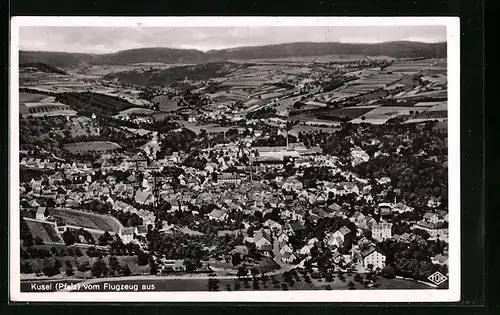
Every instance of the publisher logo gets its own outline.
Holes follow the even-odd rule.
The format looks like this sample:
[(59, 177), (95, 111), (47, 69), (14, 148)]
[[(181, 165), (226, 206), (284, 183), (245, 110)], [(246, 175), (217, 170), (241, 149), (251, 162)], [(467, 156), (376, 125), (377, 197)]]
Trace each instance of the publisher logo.
[(439, 272), (436, 272), (434, 273), (428, 277), (429, 280), (435, 284), (438, 285), (448, 280), (448, 278)]

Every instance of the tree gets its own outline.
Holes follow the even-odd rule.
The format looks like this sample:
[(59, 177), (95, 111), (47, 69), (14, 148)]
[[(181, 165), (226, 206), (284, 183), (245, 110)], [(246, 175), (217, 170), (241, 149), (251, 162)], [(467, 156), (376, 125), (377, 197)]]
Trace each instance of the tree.
[(127, 266), (129, 265), (126, 265), (122, 267), (122, 274), (125, 276), (130, 276), (132, 273), (129, 267)]
[(239, 265), (241, 262), (241, 254), (239, 253), (234, 253), (232, 256), (232, 265), (235, 266)]
[(238, 268), (237, 275), (239, 277), (245, 277), (248, 273), (248, 271), (246, 267), (245, 266), (241, 266)]
[(251, 273), (254, 278), (260, 273), (258, 268), (254, 267), (252, 268), (251, 269)]
[(348, 286), (350, 290), (354, 290), (355, 288), (355, 283), (351, 281), (351, 282), (348, 283)]
[(24, 262), (22, 265), (21, 263), (20, 272), (25, 274), (29, 274), (33, 273), (32, 267), (31, 266), (28, 262)]
[(158, 267), (156, 263), (152, 257), (151, 258), (149, 262), (150, 269), (150, 273), (153, 275), (159, 274), (158, 273)]
[(44, 245), (44, 243), (42, 239), (40, 237), (36, 236), (34, 239), (34, 244), (37, 245)]
[(63, 241), (64, 241), (66, 246), (69, 246), (74, 244), (75, 242), (75, 238), (72, 232), (68, 229), (62, 234)]
[(114, 275), (115, 273), (120, 271), (120, 265), (116, 256), (111, 256), (109, 259), (109, 273), (110, 275)]
[(65, 272), (67, 276), (73, 276), (74, 274), (73, 266), (72, 265), (71, 261), (67, 260), (66, 259), (65, 266)]
[(101, 247), (102, 246), (108, 245), (108, 242), (113, 240), (112, 236), (110, 235), (108, 231), (105, 231), (98, 239), (98, 243)]
[(78, 258), (79, 257), (83, 256), (83, 254), (81, 250), (79, 250), (81, 249), (77, 247), (75, 250), (75, 254)]
[(394, 268), (391, 266), (387, 266), (383, 268), (381, 272), (381, 276), (388, 279), (392, 279), (396, 276)]
[(99, 277), (107, 275), (109, 270), (105, 262), (101, 259), (99, 259), (92, 265), (91, 272), (92, 276), (97, 277)]

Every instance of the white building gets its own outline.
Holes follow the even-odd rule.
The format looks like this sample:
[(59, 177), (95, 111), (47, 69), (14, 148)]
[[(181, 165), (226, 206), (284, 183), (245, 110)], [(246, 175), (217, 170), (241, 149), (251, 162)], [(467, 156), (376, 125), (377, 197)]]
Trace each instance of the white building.
[(46, 207), (38, 207), (36, 213), (36, 219), (39, 220), (45, 220), (46, 218)]
[(384, 240), (392, 237), (392, 223), (388, 223), (382, 222), (383, 223), (378, 223), (373, 225), (372, 228), (372, 238), (380, 242)]
[(370, 265), (372, 265), (374, 270), (378, 268), (382, 269), (385, 267), (386, 255), (381, 252), (373, 246), (371, 246), (361, 252), (361, 256), (363, 261), (363, 265), (366, 269)]

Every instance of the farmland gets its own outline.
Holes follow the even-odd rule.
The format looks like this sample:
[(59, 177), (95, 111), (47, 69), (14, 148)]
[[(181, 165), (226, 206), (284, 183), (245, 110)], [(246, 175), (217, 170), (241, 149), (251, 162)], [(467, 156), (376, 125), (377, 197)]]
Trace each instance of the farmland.
[(178, 99), (170, 98), (164, 95), (160, 95), (153, 98), (153, 102), (155, 102), (159, 103), (159, 107), (161, 111), (174, 111), (178, 109), (179, 109), (178, 103)]
[(106, 231), (113, 232), (117, 233), (122, 226), (117, 219), (110, 216), (94, 214), (92, 213), (80, 211), (65, 209), (58, 209), (49, 210), (50, 215), (63, 219), (66, 223), (66, 224), (85, 228)]
[(42, 94), (32, 93), (20, 92), (19, 95), (19, 100), (21, 103), (28, 102), (38, 102), (47, 98), (49, 96)]
[(90, 141), (86, 142), (81, 142), (65, 144), (64, 147), (66, 150), (72, 153), (84, 152), (93, 151), (110, 151), (115, 150), (121, 148), (121, 146), (113, 142), (105, 141)]
[(368, 112), (361, 117), (355, 119), (350, 122), (355, 123), (359, 123), (363, 122), (375, 124), (383, 124), (388, 120), (394, 117), (401, 115), (408, 115), (415, 109), (411, 107), (378, 107)]
[(118, 115), (114, 116), (115, 118), (124, 117), (130, 115), (149, 115), (155, 112), (155, 111), (150, 109), (144, 108), (137, 108), (133, 107), (135, 108), (131, 108), (121, 111), (120, 111)]
[(30, 231), (34, 238), (38, 237), (45, 243), (62, 243), (61, 239), (56, 232), (54, 224), (39, 221), (25, 218), (25, 221)]

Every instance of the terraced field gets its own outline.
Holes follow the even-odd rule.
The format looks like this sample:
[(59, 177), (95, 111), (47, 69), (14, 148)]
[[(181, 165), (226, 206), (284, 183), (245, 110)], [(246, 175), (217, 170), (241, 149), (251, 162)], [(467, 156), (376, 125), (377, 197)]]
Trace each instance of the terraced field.
[(42, 100), (47, 98), (47, 95), (41, 94), (32, 93), (20, 92), (19, 95), (19, 101), (20, 103), (29, 102), (38, 102)]
[(38, 237), (43, 240), (44, 243), (62, 243), (61, 239), (58, 235), (53, 224), (43, 222), (35, 220), (24, 218), (25, 221), (30, 231), (34, 238)]
[(122, 226), (119, 221), (114, 218), (110, 216), (102, 215), (80, 211), (65, 209), (50, 209), (50, 215), (62, 218), (66, 223), (66, 224), (80, 227), (85, 228), (113, 232), (117, 233)]

